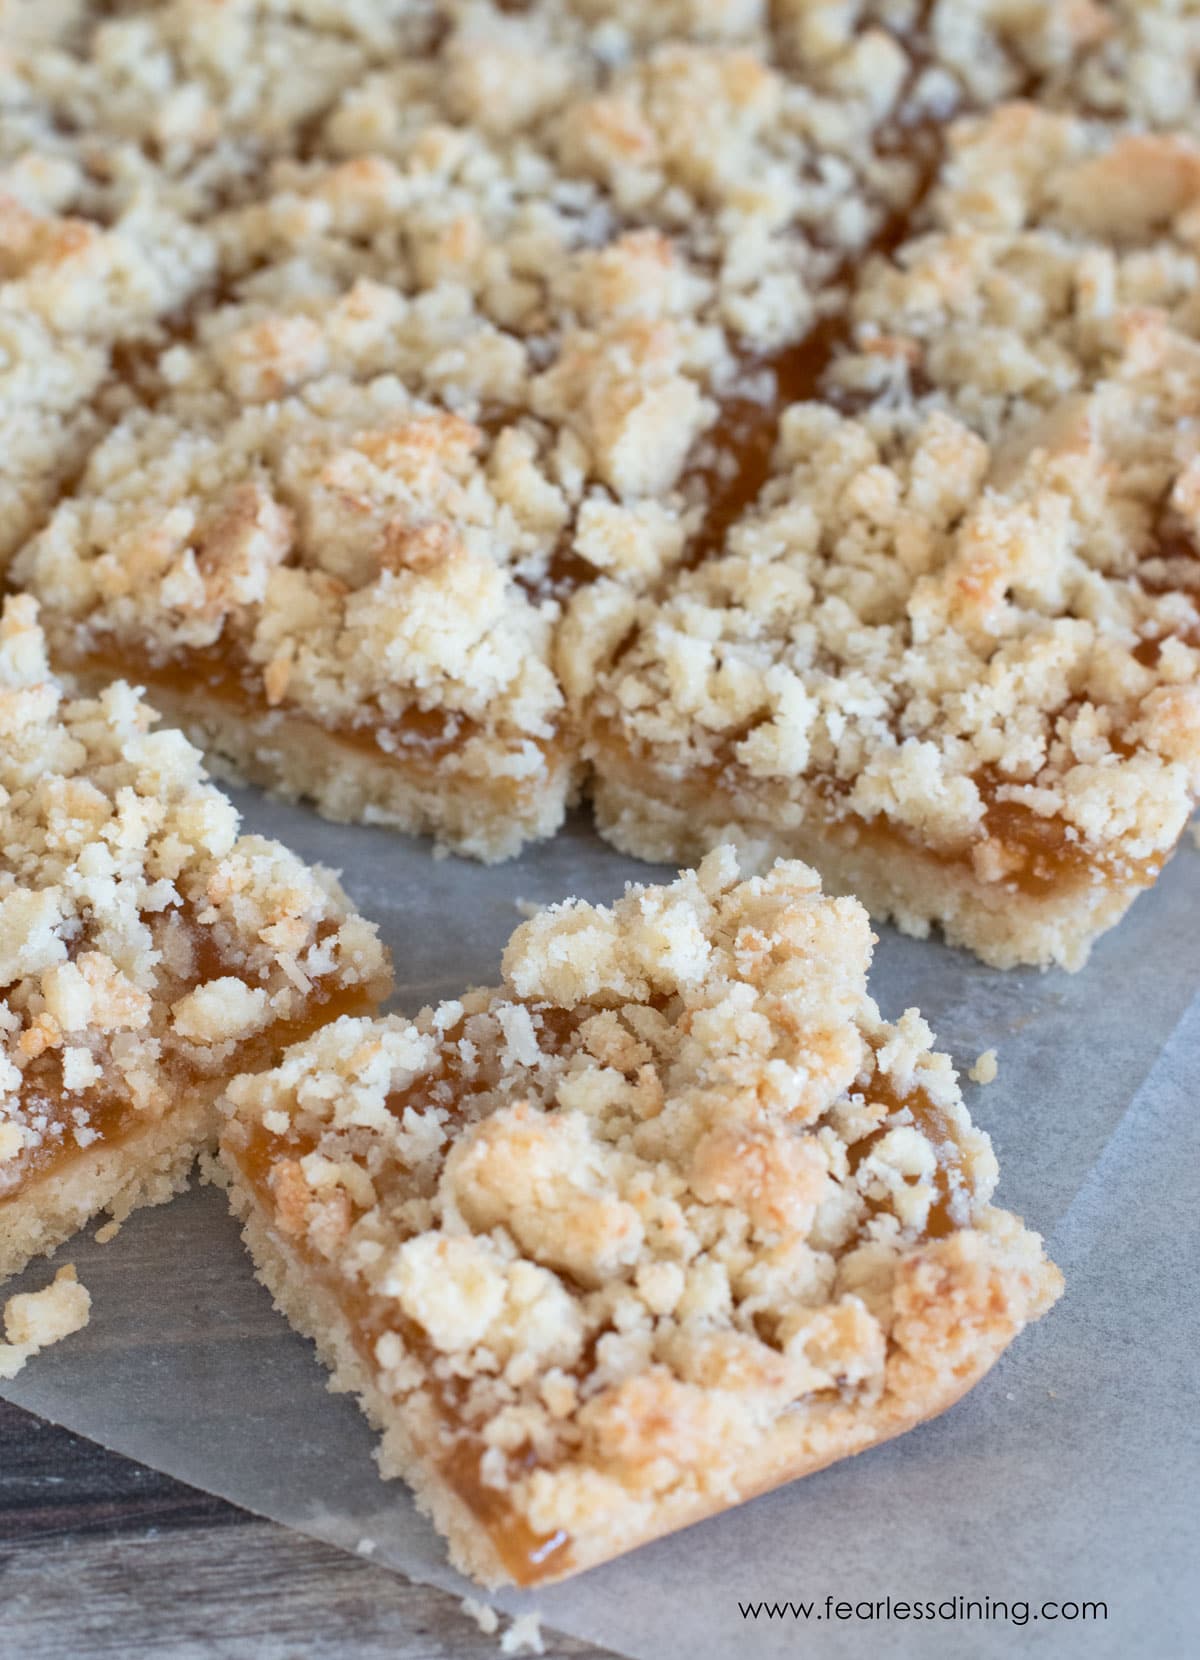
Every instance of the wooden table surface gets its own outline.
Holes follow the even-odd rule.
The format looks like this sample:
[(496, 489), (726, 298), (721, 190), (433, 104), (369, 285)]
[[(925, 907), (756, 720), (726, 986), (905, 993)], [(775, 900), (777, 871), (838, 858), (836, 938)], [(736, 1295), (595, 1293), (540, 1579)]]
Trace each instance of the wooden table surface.
[[(113, 1454), (0, 1400), (0, 1657), (4, 1660), (131, 1660), (131, 1656), (170, 1656), (185, 1660), (385, 1660), (496, 1660), (499, 1637), (483, 1635), (455, 1598), (292, 1532)], [(542, 1634), (547, 1656), (602, 1658), (604, 1651), (547, 1631)]]

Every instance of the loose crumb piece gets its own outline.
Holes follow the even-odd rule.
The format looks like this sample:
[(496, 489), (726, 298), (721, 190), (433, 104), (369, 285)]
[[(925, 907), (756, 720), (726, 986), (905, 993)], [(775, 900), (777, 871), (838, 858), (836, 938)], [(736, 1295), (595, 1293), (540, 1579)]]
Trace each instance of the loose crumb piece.
[(228, 1180), (224, 1168), (217, 1157), (208, 1151), (202, 1151), (197, 1161), (197, 1180), (199, 1186), (211, 1186), (225, 1190)]
[(968, 1076), (975, 1082), (981, 1085), (986, 1085), (992, 1083), (998, 1075), (998, 1061), (995, 1049), (988, 1049), (980, 1054), (969, 1071)]
[(74, 1264), (67, 1264), (58, 1270), (53, 1281), (39, 1292), (18, 1294), (9, 1298), (4, 1307), (4, 1328), (7, 1341), (0, 1344), (0, 1379), (11, 1380), (21, 1371), (29, 1358), (85, 1327), (90, 1319), (91, 1297), (86, 1288), (78, 1281)]
[(542, 903), (521, 897), (518, 897), (514, 902), (514, 908), (523, 919), (529, 920), (535, 917), (546, 908)]
[(500, 1646), (503, 1655), (516, 1656), (524, 1654), (542, 1655), (545, 1651), (540, 1628), (540, 1617), (535, 1611), (518, 1617), (502, 1636)]
[(112, 1241), (118, 1234), (122, 1224), (115, 1220), (111, 1220), (98, 1229), (94, 1237), (97, 1244), (104, 1245)]
[(463, 1613), (472, 1619), (484, 1635), (494, 1635), (499, 1627), (499, 1617), (496, 1611), (491, 1605), (476, 1599), (468, 1597), (464, 1599), (460, 1605)]
[(363, 1537), (356, 1542), (355, 1551), (359, 1556), (366, 1558), (373, 1556), (377, 1549), (377, 1541), (368, 1537)]

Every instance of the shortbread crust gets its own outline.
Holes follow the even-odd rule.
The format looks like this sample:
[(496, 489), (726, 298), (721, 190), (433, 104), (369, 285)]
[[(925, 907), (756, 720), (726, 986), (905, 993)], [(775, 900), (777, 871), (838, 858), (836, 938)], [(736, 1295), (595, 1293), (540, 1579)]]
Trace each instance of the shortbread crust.
[(114, 681), (93, 700), (70, 700), (50, 673), (32, 599), (8, 599), (0, 623), (0, 987), (0, 1277), (15, 1272), (33, 1255), (51, 1251), (92, 1215), (106, 1208), (119, 1218), (138, 1204), (164, 1201), (183, 1186), (195, 1153), (213, 1136), (213, 1100), (234, 1072), (273, 1061), (285, 1045), (340, 1013), (374, 1008), (390, 988), (390, 970), (373, 926), (354, 913), (331, 872), (309, 866), (275, 842), (241, 834), (234, 806), (205, 781), (198, 755), (177, 732), (153, 728), (153, 714), (128, 684)]
[(276, 1070), (232, 1083), (221, 1144), (233, 1202), (262, 1279), (383, 1433), (380, 1470), (410, 1481), (463, 1568), (487, 1584), (556, 1580), (907, 1429), (952, 1404), (1059, 1294), (1061, 1278), (1017, 1218), (990, 1205), (997, 1172), (988, 1139), (970, 1125), (952, 1068), (915, 1010), (887, 1024), (865, 990), (873, 936), (857, 902), (822, 898), (816, 874), (794, 862), (744, 881), (728, 847), (668, 887), (632, 888), (612, 910), (573, 901), (538, 914), (515, 932), (504, 958), (504, 984), (406, 1019), (341, 1020), (289, 1051)]

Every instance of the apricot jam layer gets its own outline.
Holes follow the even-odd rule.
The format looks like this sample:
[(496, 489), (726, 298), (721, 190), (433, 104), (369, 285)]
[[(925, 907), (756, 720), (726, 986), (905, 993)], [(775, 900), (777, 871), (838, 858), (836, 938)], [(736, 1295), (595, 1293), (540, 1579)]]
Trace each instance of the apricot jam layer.
[[(157, 664), (138, 652), (91, 654), (73, 663), (74, 669), (98, 680), (131, 679), (175, 699), (201, 699), (197, 707), (200, 714), (205, 700), (251, 720), (277, 713), (311, 722), (339, 741), (379, 762), (390, 760), (409, 773), (418, 772), (435, 779), (439, 763), (485, 730), (480, 723), (451, 711), (410, 706), (400, 716), (358, 723), (324, 721), (308, 710), (284, 701), (270, 702), (263, 686), (263, 668), (249, 660), (233, 643), (224, 640)], [(561, 759), (564, 747), (558, 737), (521, 739), (536, 744), (551, 765)], [(506, 781), (493, 783), (493, 789), (517, 789)], [(506, 740), (501, 734), (491, 740), (502, 745)]]
[[(845, 786), (830, 778), (811, 780), (820, 797), (812, 809), (833, 837), (902, 857), (918, 855), (949, 870), (959, 870), (982, 882), (975, 860), (975, 849), (984, 847), (997, 871), (996, 882), (1033, 899), (1061, 896), (1064, 889), (1106, 880), (1138, 888), (1153, 886), (1169, 854), (1165, 852), (1140, 861), (1100, 852), (1073, 838), (1068, 825), (1056, 816), (1043, 817), (1022, 803), (997, 799), (998, 781), (985, 776), (975, 780), (986, 805), (979, 835), (953, 848), (934, 847), (881, 816), (868, 820), (844, 808)], [(645, 759), (623, 749), (609, 730), (597, 732), (605, 758), (602, 771), (653, 800), (665, 800), (675, 807), (692, 808), (706, 817), (719, 805), (735, 817), (750, 797), (756, 814), (769, 817), (772, 807), (768, 788), (731, 762), (696, 769), (686, 780), (664, 777)]]
[[(126, 1096), (108, 1091), (63, 1091), (58, 1051), (47, 1051), (26, 1069), (20, 1100), (25, 1111), (45, 1115), (52, 1129), (40, 1142), (4, 1164), (0, 1171), (0, 1208), (21, 1195), (30, 1179), (60, 1172), (77, 1160), (96, 1151), (117, 1149), (153, 1121)], [(261, 1070), (273, 1064), (285, 1048), (312, 1035), (318, 1028), (342, 1015), (370, 1014), (375, 1004), (359, 987), (338, 990), (323, 998), (317, 990), (301, 1017), (276, 1023), (240, 1045), (219, 1078), (176, 1059), (169, 1068), (177, 1099), (206, 1081), (214, 1085), (238, 1072)], [(95, 1134), (86, 1147), (80, 1146), (72, 1133), (75, 1114), (82, 1108), (87, 1128)], [(172, 995), (181, 996), (186, 988), (180, 987)], [(61, 1127), (62, 1134), (53, 1133), (53, 1127)]]

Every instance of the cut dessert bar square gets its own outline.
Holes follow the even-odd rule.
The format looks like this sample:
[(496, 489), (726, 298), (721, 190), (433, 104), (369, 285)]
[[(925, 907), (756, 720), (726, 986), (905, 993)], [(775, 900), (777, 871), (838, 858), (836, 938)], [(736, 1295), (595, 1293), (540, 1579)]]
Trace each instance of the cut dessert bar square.
[(889, 1025), (866, 993), (873, 935), (857, 901), (822, 897), (816, 873), (795, 862), (743, 881), (729, 847), (667, 887), (632, 887), (611, 910), (571, 900), (519, 927), (504, 956), (504, 984), (405, 1018), (342, 1019), (289, 1050), (276, 1069), (231, 1083), (220, 1145), (234, 1207), (262, 1280), (382, 1432), (380, 1470), (410, 1482), (463, 1569), (488, 1584), (556, 1580), (904, 1431), (952, 1404), (1058, 1296), (1062, 1280), (1031, 1231), (989, 1202), (998, 1173), (988, 1140), (970, 1124), (951, 1065), (915, 1009)]
[(55, 662), (89, 688), (110, 678), (118, 664), (149, 687), (156, 703), (231, 774), (312, 800), (329, 818), (394, 824), (487, 859), (512, 855), (525, 839), (551, 834), (561, 823), (576, 767), (563, 733), (563, 700), (549, 663), (551, 618), (524, 590), (511, 568), (527, 553), (535, 559), (553, 544), (529, 444), (492, 440), (480, 425), (410, 394), (396, 377), (382, 376), (367, 384), (332, 377), (296, 397), (234, 407), (218, 393), (187, 420), (163, 410), (124, 421), (93, 453), (80, 488), (17, 559), (13, 574), (42, 602)]
[[(576, 411), (577, 384), (596, 354), (566, 331), (557, 363), (464, 298), (454, 270), (414, 299), (405, 290), (420, 279), (394, 244), (396, 223), (422, 224), (443, 191), (437, 179), (406, 179), (385, 162), (357, 161), (298, 174), (264, 205), (229, 216), (221, 233), (227, 269), (250, 269), (235, 299), (199, 318), (192, 338), (163, 355), (155, 408), (131, 412), (93, 453), (76, 489), (14, 563), (13, 580), (42, 601), (55, 661), (91, 685), (126, 664), (217, 761), (286, 795), (308, 797), (331, 818), (390, 823), (488, 860), (558, 828), (577, 772), (550, 650), (569, 558), (588, 572), (617, 568), (636, 587), (680, 554), (690, 513), (673, 486), (691, 435), (715, 412), (689, 372), (719, 347), (719, 330), (670, 323), (628, 332), (587, 417)], [(570, 306), (622, 304), (645, 264), (671, 290), (671, 250), (626, 239), (599, 253), (583, 248), (572, 204), (534, 216), (520, 200), (495, 208), (491, 221), (570, 278)], [(496, 279), (493, 309), (537, 305), (537, 290)], [(646, 423), (677, 433), (657, 450), (645, 441)], [(429, 226), (430, 262), (441, 233)]]
[(33, 1255), (49, 1252), (101, 1209), (121, 1218), (136, 1205), (161, 1202), (182, 1187), (195, 1154), (214, 1135), (214, 1099), (234, 1072), (272, 1062), (287, 1044), (341, 1013), (374, 1009), (390, 989), (390, 969), (373, 926), (354, 913), (330, 871), (306, 865), (276, 842), (240, 833), (235, 807), (204, 779), (199, 756), (178, 732), (153, 729), (153, 714), (128, 684), (115, 681), (92, 700), (69, 699), (49, 672), (33, 600), (23, 596), (7, 600), (0, 623), (0, 1278), (16, 1271)]
[(1093, 941), (1156, 876), (1184, 828), (1200, 787), (1200, 483), (1194, 435), (1200, 380), (1197, 308), (1200, 148), (1182, 137), (1126, 134), (1018, 104), (952, 127), (940, 174), (912, 238), (863, 270), (816, 400), (783, 411), (771, 479), (731, 527), (723, 551), (641, 601), (603, 584), (578, 595), (558, 648), (582, 717), (600, 828), (620, 846), (647, 858), (692, 861), (721, 840), (814, 862), (829, 883), (918, 934), (934, 923), (989, 962), (1081, 965)]

